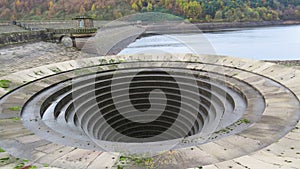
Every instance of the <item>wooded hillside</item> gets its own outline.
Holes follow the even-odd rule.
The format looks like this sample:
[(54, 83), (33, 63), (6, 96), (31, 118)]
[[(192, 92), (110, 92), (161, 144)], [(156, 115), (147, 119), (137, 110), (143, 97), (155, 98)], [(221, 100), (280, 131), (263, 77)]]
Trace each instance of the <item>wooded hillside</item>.
[(274, 20), (289, 20), (300, 19), (300, 0), (0, 0), (0, 21), (6, 20), (25, 19), (41, 20), (48, 19), (69, 19), (78, 15), (88, 15), (94, 17), (95, 19), (108, 20), (116, 19), (129, 14), (140, 12), (153, 11), (170, 13), (197, 22), (226, 21), (251, 21)]

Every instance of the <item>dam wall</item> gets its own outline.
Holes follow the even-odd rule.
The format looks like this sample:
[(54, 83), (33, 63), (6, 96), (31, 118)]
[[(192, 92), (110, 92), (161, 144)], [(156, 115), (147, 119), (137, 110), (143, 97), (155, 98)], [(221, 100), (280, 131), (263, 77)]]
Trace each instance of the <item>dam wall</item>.
[(52, 39), (52, 34), (44, 31), (27, 31), (25, 32), (16, 32), (4, 33), (0, 34), (0, 47), (2, 47), (4, 46), (18, 44), (30, 42), (44, 41), (48, 41)]

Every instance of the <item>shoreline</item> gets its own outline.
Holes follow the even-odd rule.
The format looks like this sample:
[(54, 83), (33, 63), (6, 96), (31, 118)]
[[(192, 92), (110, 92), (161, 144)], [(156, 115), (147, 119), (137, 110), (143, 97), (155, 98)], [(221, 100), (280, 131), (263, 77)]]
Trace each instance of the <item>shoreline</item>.
[(288, 66), (295, 66), (300, 68), (300, 60), (262, 60), (265, 62), (275, 63), (276, 64)]
[(235, 30), (241, 28), (253, 28), (266, 27), (279, 26), (283, 26), (300, 25), (300, 20), (288, 20), (284, 21), (278, 20), (280, 21), (264, 21), (246, 22), (217, 22), (199, 23), (193, 23), (196, 27), (204, 32), (216, 32), (227, 31), (231, 29)]
[[(87, 56), (82, 53), (74, 48), (66, 48), (59, 44), (52, 43), (46, 42), (38, 42), (22, 45), (11, 45), (5, 48), (0, 48), (0, 61), (1, 65), (0, 72), (0, 76), (4, 76), (11, 73), (18, 71), (35, 67), (41, 66), (41, 64), (49, 64), (71, 60), (81, 59)], [(300, 60), (263, 60), (261, 61), (273, 63), (290, 67), (295, 67), (296, 69), (300, 69)], [(113, 49), (112, 52), (116, 52)]]
[[(219, 22), (197, 23), (191, 23), (203, 33), (218, 32), (235, 31), (241, 29), (245, 29), (265, 27), (279, 26), (283, 26), (300, 25), (300, 20), (290, 20), (282, 21), (278, 20), (280, 21), (266, 21), (244, 22)], [(36, 32), (34, 31), (28, 31), (24, 33), (16, 32), (9, 32), (11, 33), (0, 32), (0, 48), (2, 48), (9, 45), (9, 46), (13, 46), (16, 44), (27, 44), (27, 42), (33, 41), (32, 37), (23, 36), (22, 34), (30, 34)], [(152, 25), (153, 26), (153, 30), (151, 30), (151, 25), (150, 23), (148, 29), (145, 32), (138, 36), (133, 40), (126, 40), (126, 44), (124, 44), (125, 42), (121, 43), (121, 47), (117, 47), (112, 51), (110, 51), (110, 54), (115, 54), (122, 50), (122, 49), (127, 47), (129, 44), (142, 37), (149, 36), (156, 34), (156, 30), (158, 32), (165, 32), (166, 34), (171, 33), (176, 33), (178, 30), (174, 29), (173, 31), (171, 26), (171, 29), (169, 24), (163, 25), (165, 24)], [(19, 35), (23, 37), (16, 37), (10, 38), (14, 35)], [(40, 36), (33, 36), (36, 38), (40, 38)], [(95, 20), (95, 22), (100, 22), (96, 20)], [(179, 30), (179, 34), (181, 31), (183, 30)], [(106, 21), (100, 21), (103, 22), (108, 22)], [(40, 40), (37, 41), (41, 41), (41, 38)], [(101, 27), (98, 28), (101, 29)], [(0, 27), (1, 29), (1, 24)], [(190, 30), (185, 30), (188, 31)]]
[[(283, 26), (296, 25), (300, 25), (300, 20), (298, 21), (277, 21), (257, 22), (234, 22), (236, 23), (231, 22), (223, 23), (225, 22), (215, 23), (199, 23), (195, 26), (201, 27), (200, 26), (208, 28), (212, 32), (217, 32), (217, 31), (221, 32), (238, 30), (238, 28), (255, 28), (271, 26)], [(142, 34), (139, 36), (131, 37), (120, 42), (114, 46), (112, 48), (106, 55), (113, 55), (117, 54), (137, 39), (149, 34)], [(278, 64), (289, 66), (293, 66), (300, 67), (300, 60), (262, 60), (262, 61), (275, 63)], [(29, 44), (27, 45), (38, 43), (40, 42), (33, 42), (29, 41), (24, 43), (18, 44), (11, 44), (3, 46), (0, 45), (0, 49), (7, 49), (7, 50), (11, 49), (15, 47), (24, 47), (22, 46)]]
[(300, 60), (263, 60), (264, 62), (275, 63), (275, 64), (284, 66), (292, 68), (298, 70), (300, 70)]
[[(283, 26), (300, 25), (300, 20), (275, 20), (273, 21), (253, 21), (233, 22), (190, 22), (192, 23), (189, 23), (194, 25), (198, 28), (203, 31), (220, 31), (224, 30), (225, 31), (229, 29), (246, 28), (264, 27), (275, 26)], [(102, 23), (103, 22), (102, 26), (108, 23), (114, 21), (102, 20), (94, 20), (94, 23), (100, 22)], [(1, 22), (0, 23), (0, 28), (3, 24), (5, 26), (13, 24), (9, 21), (3, 21)], [(97, 24), (94, 26), (99, 29), (102, 29), (100, 28), (102, 27)], [(43, 21), (36, 20), (36, 22), (40, 22), (43, 23)], [(50, 21), (46, 22), (49, 24)], [(68, 21), (69, 20), (64, 20), (64, 21)], [(0, 32), (1, 35), (3, 33), (1, 32)], [(62, 22), (64, 22), (63, 21), (59, 21)], [(167, 22), (169, 21), (164, 21)]]

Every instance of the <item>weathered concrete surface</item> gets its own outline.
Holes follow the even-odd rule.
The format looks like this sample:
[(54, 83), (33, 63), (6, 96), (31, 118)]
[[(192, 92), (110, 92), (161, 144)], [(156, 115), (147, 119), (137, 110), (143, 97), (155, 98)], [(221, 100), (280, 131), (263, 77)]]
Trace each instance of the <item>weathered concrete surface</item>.
[(0, 47), (1, 47), (9, 45), (21, 44), (24, 43), (42, 41), (48, 41), (52, 39), (51, 36), (52, 36), (49, 32), (43, 31), (31, 31), (25, 32), (19, 32), (1, 33), (0, 36)]
[[(176, 155), (170, 157), (175, 159), (170, 163), (187, 162), (186, 167), (195, 167), (202, 166), (209, 169), (220, 168), (252, 168), (256, 169), (271, 168), (298, 168), (300, 165), (299, 119), (300, 77), (300, 70), (263, 62), (244, 59), (239, 59), (232, 57), (227, 57), (200, 55), (201, 56), (183, 55), (173, 58), (170, 56), (142, 55), (137, 56), (109, 56), (105, 58), (108, 61), (113, 58), (117, 62), (120, 60), (127, 62), (134, 61), (164, 61), (168, 58), (172, 60), (200, 62), (205, 64), (198, 67), (205, 70), (216, 71), (218, 70), (216, 66), (221, 65), (225, 66), (223, 71), (226, 75), (234, 77), (250, 84), (260, 91), (264, 97), (267, 105), (262, 117), (257, 117), (257, 120), (246, 129), (237, 134), (233, 135), (202, 145), (197, 146), (193, 148), (183, 149), (176, 151)], [(3, 117), (0, 122), (1, 146), (5, 146), (9, 152), (18, 156), (23, 157), (26, 151), (31, 152), (31, 159), (37, 165), (42, 167), (42, 164), (50, 164), (50, 166), (61, 168), (68, 168), (80, 165), (80, 168), (116, 168), (115, 162), (118, 158), (118, 154), (113, 155), (108, 153), (96, 152), (86, 150), (82, 150), (71, 147), (57, 145), (46, 141), (42, 142), (27, 129), (23, 127), (21, 121), (12, 117), (18, 117), (19, 110), (14, 112), (8, 110), (8, 106), (17, 105), (22, 106), (30, 95), (51, 84), (70, 77), (62, 77), (42, 82), (34, 88), (28, 88), (27, 93), (19, 93), (6, 101), (8, 105), (0, 108), (0, 117)], [(44, 66), (14, 73), (0, 78), (11, 80), (13, 84), (21, 84), (27, 82), (60, 72), (86, 66), (98, 65), (103, 62), (102, 57), (85, 59), (77, 62), (71, 61)], [(273, 80), (276, 83), (270, 83), (269, 80)], [(198, 68), (191, 65), (190, 68)], [(25, 151), (18, 154), (17, 151)], [(2, 89), (3, 94), (7, 91)], [(82, 163), (78, 162), (81, 157)], [(18, 97), (27, 99), (17, 99)], [(20, 149), (22, 146), (27, 148)]]
[(20, 32), (26, 32), (28, 31), (18, 26), (11, 24), (13, 23), (8, 22), (6, 23), (0, 23), (0, 34), (5, 33)]
[[(109, 28), (105, 28), (98, 30), (96, 36), (89, 38), (87, 42), (86, 42), (81, 50), (84, 52), (88, 53), (95, 54), (98, 56), (102, 56), (119, 53), (120, 51), (131, 43), (145, 31), (145, 29), (143, 28), (131, 25), (127, 25), (129, 26), (124, 26)], [(103, 40), (105, 40), (105, 43), (103, 43)], [(102, 45), (97, 45), (100, 44)]]
[(41, 66), (54, 63), (77, 59), (83, 56), (79, 51), (74, 48), (66, 48), (61, 45), (57, 44), (50, 43), (44, 42), (40, 42), (36, 43), (28, 44), (18, 46), (2, 48), (0, 50), (0, 61), (1, 65), (0, 70), (0, 77), (15, 72), (27, 69)]

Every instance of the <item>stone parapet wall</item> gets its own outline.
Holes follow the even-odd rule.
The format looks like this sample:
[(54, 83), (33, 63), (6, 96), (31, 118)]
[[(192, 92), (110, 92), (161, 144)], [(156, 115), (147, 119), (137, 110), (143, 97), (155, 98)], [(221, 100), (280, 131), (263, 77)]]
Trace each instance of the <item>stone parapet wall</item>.
[(51, 40), (51, 36), (53, 36), (49, 33), (44, 31), (32, 31), (28, 32), (22, 32), (4, 33), (0, 34), (0, 47), (6, 46), (9, 45), (24, 43), (30, 42), (41, 41), (46, 41)]

